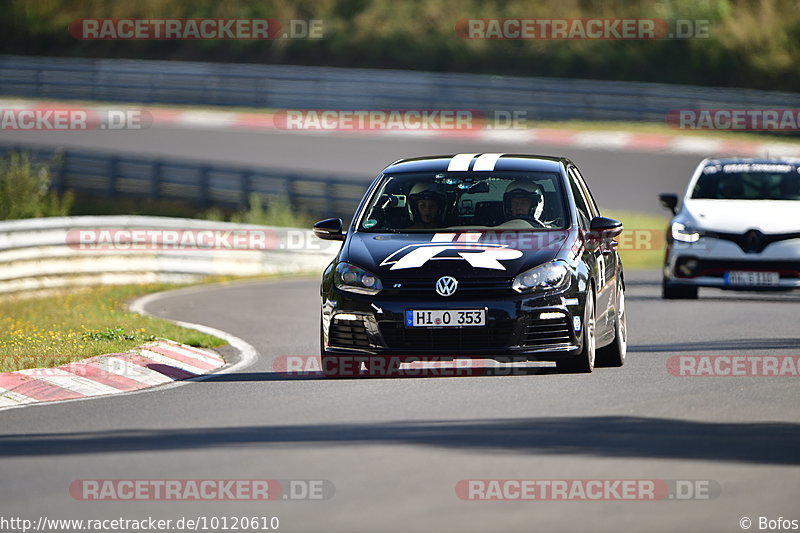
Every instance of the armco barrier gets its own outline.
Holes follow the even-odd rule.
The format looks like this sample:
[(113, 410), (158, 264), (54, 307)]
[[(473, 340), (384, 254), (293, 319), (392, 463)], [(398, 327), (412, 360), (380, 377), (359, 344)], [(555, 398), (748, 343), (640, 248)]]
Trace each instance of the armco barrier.
[(735, 88), (700, 87), (668, 84), (425, 72), (396, 70), (143, 60), (0, 56), (0, 95), (42, 99), (76, 99), (96, 101), (281, 108), (286, 109), (468, 109), (491, 113), (497, 111), (524, 111), (530, 120), (626, 120), (663, 122), (669, 110), (703, 108), (800, 108), (800, 94)]
[(334, 216), (346, 218), (351, 216), (370, 183), (369, 176), (360, 180), (288, 171), (284, 169), (239, 166), (230, 164), (189, 161), (171, 158), (139, 156), (68, 149), (58, 150), (22, 145), (0, 145), (0, 157), (12, 152), (26, 152), (35, 159), (49, 162), (53, 177), (52, 188), (59, 192), (69, 190), (112, 198), (117, 197), (163, 199), (186, 201), (202, 207), (219, 206), (243, 208), (247, 206), (249, 197), (253, 193), (287, 199), (292, 208), (323, 218)]
[[(246, 276), (272, 273), (321, 272), (339, 250), (340, 242), (318, 240), (310, 230), (249, 225), (163, 217), (129, 216), (83, 216), (30, 219), (0, 222), (0, 293), (81, 285), (189, 281), (212, 275)], [(149, 230), (151, 236), (170, 234), (198, 237), (179, 246), (173, 243), (151, 245), (158, 239), (134, 238), (137, 246), (129, 246), (130, 240), (108, 239), (121, 231), (125, 235), (130, 235), (130, 230), (139, 230), (142, 235)], [(248, 249), (229, 249), (224, 246), (234, 241), (227, 236), (238, 233), (242, 235), (257, 235), (252, 241), (260, 245)], [(218, 236), (215, 249), (214, 240), (210, 236)], [(208, 237), (204, 242), (199, 236)]]

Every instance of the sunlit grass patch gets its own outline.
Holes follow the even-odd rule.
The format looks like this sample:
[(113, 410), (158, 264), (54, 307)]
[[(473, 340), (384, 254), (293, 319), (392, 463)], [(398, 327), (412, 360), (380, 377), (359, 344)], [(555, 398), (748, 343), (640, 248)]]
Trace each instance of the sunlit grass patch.
[(622, 221), (624, 228), (623, 234), (617, 239), (620, 243), (618, 249), (625, 269), (642, 269), (659, 268), (662, 264), (664, 256), (664, 236), (669, 222), (668, 218), (641, 212), (612, 210), (604, 210), (602, 215)]
[(33, 297), (29, 295), (7, 296), (0, 298), (0, 371), (4, 372), (37, 367), (55, 366), (97, 355), (124, 352), (157, 338), (165, 338), (193, 346), (211, 348), (225, 344), (221, 339), (179, 326), (160, 318), (144, 316), (128, 311), (125, 303), (138, 296), (175, 287), (174, 285), (159, 284), (154, 285), (116, 286), (64, 290)]

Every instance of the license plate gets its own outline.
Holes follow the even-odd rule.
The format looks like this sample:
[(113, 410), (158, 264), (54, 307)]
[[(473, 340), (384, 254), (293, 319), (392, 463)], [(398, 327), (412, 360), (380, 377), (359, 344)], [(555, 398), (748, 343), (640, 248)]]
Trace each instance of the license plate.
[(405, 322), (407, 327), (450, 327), (483, 326), (486, 324), (486, 309), (467, 309), (465, 310), (406, 310), (406, 318)]
[(725, 276), (725, 284), (730, 285), (761, 286), (775, 286), (779, 284), (779, 273), (775, 272), (740, 271), (728, 271)]

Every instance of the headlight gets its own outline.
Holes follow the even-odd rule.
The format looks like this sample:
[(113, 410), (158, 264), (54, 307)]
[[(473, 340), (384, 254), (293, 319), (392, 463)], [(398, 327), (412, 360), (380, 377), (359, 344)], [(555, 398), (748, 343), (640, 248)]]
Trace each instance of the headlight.
[(341, 290), (357, 293), (374, 295), (382, 290), (382, 285), (380, 280), (376, 276), (361, 268), (345, 262), (337, 264), (334, 275), (334, 285)]
[(678, 222), (674, 222), (671, 227), (671, 231), (673, 239), (678, 241), (690, 243), (698, 241), (703, 234), (703, 232)]
[(539, 292), (558, 289), (565, 287), (569, 282), (569, 270), (565, 263), (561, 261), (554, 261), (533, 268), (518, 275), (514, 279), (512, 283), (512, 288), (518, 292)]

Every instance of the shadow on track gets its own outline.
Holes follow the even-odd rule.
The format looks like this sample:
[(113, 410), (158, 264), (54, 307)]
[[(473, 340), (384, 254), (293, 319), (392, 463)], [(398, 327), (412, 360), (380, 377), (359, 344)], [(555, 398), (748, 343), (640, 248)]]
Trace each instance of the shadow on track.
[(322, 372), (317, 370), (282, 372), (245, 372), (222, 374), (213, 374), (203, 379), (200, 383), (215, 382), (256, 382), (312, 380), (340, 381), (344, 379), (420, 379), (447, 378), (520, 376), (547, 375), (558, 374), (558, 370), (554, 367), (510, 367), (506, 368), (502, 367), (477, 367), (473, 368), (463, 367), (420, 368), (416, 369), (401, 370), (390, 375), (380, 374), (381, 375), (371, 374), (364, 370), (357, 377), (332, 379), (324, 376)]
[(709, 461), (795, 465), (800, 464), (800, 424), (771, 422), (747, 423), (719, 423), (643, 417), (606, 416), (602, 417), (570, 417), (468, 420), (463, 421), (435, 420), (402, 422), (225, 427), (155, 430), (143, 429), (135, 430), (38, 434), (12, 434), (0, 436), (0, 456), (45, 456), (238, 447), (266, 449), (272, 447), (285, 448), (372, 445), (411, 445), (482, 451), (627, 458), (691, 459)]
[(786, 338), (782, 339), (771, 338), (767, 339), (734, 339), (703, 342), (694, 342), (659, 344), (629, 345), (628, 352), (692, 352), (711, 351), (721, 354), (730, 351), (751, 351), (785, 349), (792, 349), (800, 351), (800, 338)]

